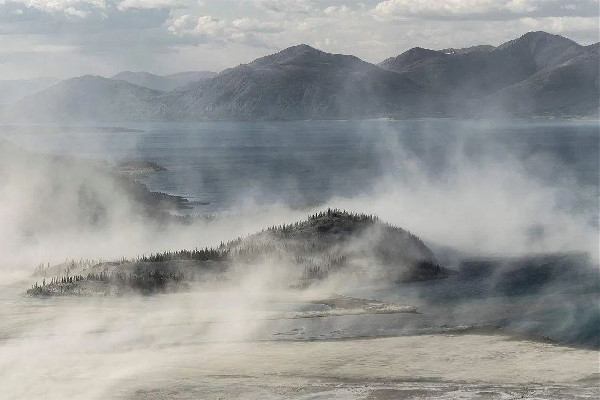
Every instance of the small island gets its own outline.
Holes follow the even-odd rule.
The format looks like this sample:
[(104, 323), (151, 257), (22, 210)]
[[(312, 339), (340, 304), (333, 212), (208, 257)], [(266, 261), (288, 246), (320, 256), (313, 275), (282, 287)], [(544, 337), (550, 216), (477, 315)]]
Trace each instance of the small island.
[(55, 266), (38, 268), (36, 276), (43, 279), (41, 283), (36, 283), (26, 293), (32, 296), (78, 295), (113, 295), (129, 293), (148, 294), (181, 290), (197, 283), (232, 281), (254, 274), (261, 273), (261, 265), (276, 266), (280, 273), (276, 283), (289, 288), (302, 289), (327, 280), (353, 280), (368, 282), (407, 282), (442, 278), (447, 276), (447, 271), (439, 265), (430, 249), (416, 236), (401, 228), (382, 222), (376, 216), (329, 209), (310, 216), (307, 220), (270, 227), (245, 238), (238, 238), (214, 248), (172, 251), (109, 262), (73, 261)]

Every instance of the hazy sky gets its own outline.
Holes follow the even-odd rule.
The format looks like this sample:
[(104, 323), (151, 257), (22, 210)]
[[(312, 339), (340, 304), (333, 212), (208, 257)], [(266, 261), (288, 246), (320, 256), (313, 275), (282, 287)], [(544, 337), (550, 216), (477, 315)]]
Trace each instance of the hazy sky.
[(377, 62), (415, 46), (431, 48), (462, 47), (478, 44), (499, 44), (533, 30), (541, 30), (564, 35), (584, 45), (599, 41), (599, 0), (312, 0), (0, 0), (0, 79), (25, 78), (39, 76), (69, 77), (88, 73), (110, 75), (122, 70), (145, 70), (160, 74), (189, 70), (220, 70), (298, 43), (306, 43), (326, 51), (357, 55), (367, 61)]

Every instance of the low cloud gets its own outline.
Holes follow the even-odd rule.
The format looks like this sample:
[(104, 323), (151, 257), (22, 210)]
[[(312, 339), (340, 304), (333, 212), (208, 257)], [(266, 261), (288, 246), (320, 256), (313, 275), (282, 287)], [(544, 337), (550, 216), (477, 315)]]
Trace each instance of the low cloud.
[(274, 13), (285, 14), (307, 14), (313, 12), (317, 7), (312, 0), (250, 0), (254, 5), (260, 9)]
[(56, 0), (52, 1), (38, 0), (5, 0), (0, 1), (0, 5), (5, 7), (9, 6), (16, 7), (21, 12), (16, 14), (23, 14), (24, 9), (35, 10), (47, 13), (62, 13), (66, 15), (74, 15), (83, 16), (88, 14), (91, 9), (106, 9), (110, 5), (104, 0)]
[(192, 2), (188, 0), (124, 0), (119, 2), (117, 6), (119, 10), (132, 9), (141, 9), (164, 8), (173, 9), (182, 8), (186, 8), (190, 6)]
[(272, 22), (261, 22), (260, 20), (252, 18), (242, 18), (231, 21), (224, 20), (220, 20), (211, 16), (198, 16), (184, 15), (171, 21), (169, 25), (168, 30), (174, 35), (191, 39), (199, 44), (204, 43), (219, 43), (223, 44), (232, 42), (245, 44), (254, 47), (271, 47), (265, 39), (265, 35), (275, 34), (283, 31), (283, 29), (279, 24)]
[(517, 19), (525, 16), (536, 17), (563, 16), (585, 16), (598, 15), (598, 0), (553, 0), (549, 1), (543, 0), (386, 0), (379, 3), (372, 9), (372, 13), (376, 18), (383, 19), (410, 18), (440, 19), (477, 20), (502, 20)]
[(55, 0), (51, 1), (41, 0), (1, 0), (0, 5), (11, 5), (19, 8), (23, 13), (23, 9), (32, 9), (49, 13), (64, 13), (70, 15), (82, 15), (89, 14), (91, 10), (96, 9), (104, 10), (114, 8), (122, 11), (130, 9), (168, 9), (187, 8), (199, 3), (198, 1), (188, 0)]
[[(376, 63), (416, 46), (436, 49), (484, 44), (498, 45), (532, 30), (542, 30), (568, 37), (582, 44), (589, 44), (598, 41), (598, 0), (389, 0), (365, 2), (349, 0), (324, 3), (313, 0), (246, 0), (237, 2), (181, 0), (0, 0), (0, 74), (4, 79), (25, 78), (50, 74), (59, 77), (69, 77), (79, 74), (113, 74), (125, 69), (146, 69), (166, 53), (170, 53), (169, 63), (158, 61), (166, 73), (197, 69), (221, 70), (266, 55), (271, 51), (302, 43), (306, 43), (333, 53), (353, 54), (367, 61)], [(58, 60), (66, 54), (48, 50), (45, 54), (22, 49), (40, 48), (45, 45), (71, 49), (67, 60)], [(19, 43), (19, 50), (13, 51), (13, 43)], [(91, 58), (101, 54), (103, 59)]]
[(274, 22), (261, 22), (260, 20), (253, 18), (242, 18), (232, 21), (232, 26), (239, 31), (248, 32), (278, 33), (284, 30), (281, 25)]
[(170, 23), (168, 31), (176, 35), (191, 35), (197, 37), (216, 38), (222, 35), (224, 31), (224, 22), (210, 16), (205, 16), (197, 17), (190, 15), (184, 15), (175, 19)]

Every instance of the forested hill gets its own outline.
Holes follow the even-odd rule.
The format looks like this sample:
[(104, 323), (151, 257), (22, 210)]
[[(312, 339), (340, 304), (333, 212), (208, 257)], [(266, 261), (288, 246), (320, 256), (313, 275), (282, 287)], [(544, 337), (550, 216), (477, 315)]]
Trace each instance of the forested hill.
[(303, 288), (324, 280), (351, 279), (364, 283), (375, 282), (404, 282), (442, 278), (446, 276), (446, 271), (440, 267), (431, 251), (418, 237), (402, 229), (382, 222), (374, 216), (329, 209), (323, 212), (312, 215), (305, 221), (268, 228), (245, 238), (238, 238), (213, 249), (198, 249), (159, 253), (130, 260), (124, 259), (112, 262), (72, 261), (56, 266), (41, 266), (35, 274), (43, 280), (27, 291), (32, 295), (90, 294), (111, 294), (133, 291), (145, 293), (177, 289), (198, 282), (214, 282), (243, 279), (254, 274), (265, 274), (264, 267), (275, 269), (278, 279), (273, 283), (289, 287)]

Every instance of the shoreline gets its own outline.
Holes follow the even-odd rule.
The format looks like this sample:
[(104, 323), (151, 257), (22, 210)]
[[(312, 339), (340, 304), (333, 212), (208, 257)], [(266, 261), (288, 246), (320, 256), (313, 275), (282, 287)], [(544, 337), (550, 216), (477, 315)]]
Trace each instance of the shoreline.
[(65, 131), (62, 133), (70, 133), (85, 130), (91, 130), (90, 133), (146, 133), (148, 130), (128, 127), (133, 125), (138, 126), (152, 124), (174, 124), (219, 123), (282, 123), (305, 122), (389, 122), (416, 121), (428, 121), (443, 120), (477, 122), (489, 121), (520, 122), (598, 122), (600, 118), (596, 113), (591, 115), (537, 115), (508, 117), (504, 116), (442, 116), (419, 116), (399, 118), (391, 116), (360, 118), (299, 119), (287, 119), (283, 118), (277, 119), (253, 118), (248, 119), (238, 118), (222, 119), (218, 118), (212, 119), (208, 118), (194, 119), (140, 119), (112, 121), (97, 120), (83, 121), (73, 121), (76, 125), (58, 126), (49, 121), (33, 125), (26, 122), (12, 121), (0, 121), (0, 129), (19, 130), (34, 130)]

